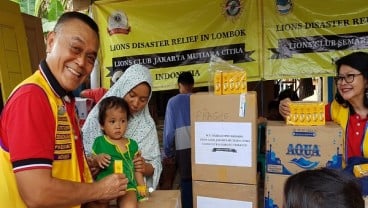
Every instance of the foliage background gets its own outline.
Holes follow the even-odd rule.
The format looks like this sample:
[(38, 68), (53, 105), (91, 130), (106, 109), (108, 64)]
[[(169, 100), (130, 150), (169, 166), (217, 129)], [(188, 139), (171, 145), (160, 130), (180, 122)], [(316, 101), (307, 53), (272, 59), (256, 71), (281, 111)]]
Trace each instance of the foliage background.
[(10, 0), (17, 3), (20, 5), (20, 9), (22, 13), (24, 13), (42, 18), (42, 22), (43, 32), (46, 33), (52, 30), (55, 24), (57, 19), (63, 12), (72, 10), (72, 0)]

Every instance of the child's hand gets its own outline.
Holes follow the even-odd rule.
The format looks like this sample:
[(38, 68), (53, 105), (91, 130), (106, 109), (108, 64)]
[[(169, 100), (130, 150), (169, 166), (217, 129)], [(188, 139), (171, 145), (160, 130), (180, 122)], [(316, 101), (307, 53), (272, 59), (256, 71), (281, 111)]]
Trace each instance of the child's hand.
[(95, 160), (100, 168), (105, 169), (103, 168), (108, 167), (111, 161), (111, 156), (107, 154), (101, 153), (102, 154), (95, 155)]

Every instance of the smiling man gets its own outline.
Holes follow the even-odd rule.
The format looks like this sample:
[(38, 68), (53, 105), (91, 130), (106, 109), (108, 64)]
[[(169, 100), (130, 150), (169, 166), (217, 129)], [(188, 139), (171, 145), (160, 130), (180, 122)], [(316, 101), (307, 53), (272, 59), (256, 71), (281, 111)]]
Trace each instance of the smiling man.
[(1, 174), (0, 181), (0, 207), (78, 207), (87, 202), (98, 200), (105, 200), (126, 194), (127, 178), (122, 174), (114, 174), (96, 183), (92, 183), (92, 177), (83, 150), (81, 135), (75, 111), (75, 101), (71, 92), (84, 82), (92, 71), (99, 47), (99, 38), (98, 27), (94, 21), (86, 15), (78, 12), (69, 12), (63, 14), (59, 19), (53, 31), (47, 37), (47, 59), (41, 62), (37, 71), (14, 89), (3, 109), (0, 124), (0, 170)]

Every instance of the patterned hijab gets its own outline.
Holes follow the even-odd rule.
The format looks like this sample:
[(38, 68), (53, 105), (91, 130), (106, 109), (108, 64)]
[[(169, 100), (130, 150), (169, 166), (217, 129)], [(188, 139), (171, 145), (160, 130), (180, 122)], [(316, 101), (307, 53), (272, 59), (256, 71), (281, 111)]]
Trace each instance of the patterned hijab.
[[(146, 162), (151, 163), (155, 170), (153, 177), (146, 178), (147, 186), (156, 189), (162, 169), (160, 152), (156, 127), (155, 123), (149, 112), (148, 105), (148, 101), (147, 104), (142, 111), (135, 114), (129, 119), (127, 130), (125, 134), (125, 137), (135, 140), (138, 144), (139, 147)], [(123, 97), (136, 86), (141, 83), (145, 82), (152, 88), (152, 81), (149, 69), (141, 65), (133, 65), (128, 68), (118, 80), (106, 93), (101, 99), (101, 100), (106, 97), (113, 96)], [(93, 142), (96, 137), (103, 135), (98, 120), (99, 103), (97, 103), (88, 115), (85, 123), (82, 128), (84, 148), (87, 154), (91, 154)], [(152, 90), (149, 97), (150, 100), (152, 94)]]

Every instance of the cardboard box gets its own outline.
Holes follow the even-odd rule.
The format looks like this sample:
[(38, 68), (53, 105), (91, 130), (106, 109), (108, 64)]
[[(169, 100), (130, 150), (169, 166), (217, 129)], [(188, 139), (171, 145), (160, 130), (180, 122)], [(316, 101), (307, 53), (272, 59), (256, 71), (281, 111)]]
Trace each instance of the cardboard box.
[(87, 118), (88, 114), (93, 107), (93, 100), (88, 98), (86, 98), (76, 97), (76, 104), (75, 102), (78, 117), (80, 121), (80, 125), (82, 126), (86, 118)]
[(150, 194), (150, 195), (148, 200), (140, 202), (139, 204), (139, 208), (181, 208), (181, 199), (180, 190), (157, 190)]
[(258, 198), (257, 185), (240, 184), (230, 183), (211, 182), (201, 181), (193, 181), (193, 208), (212, 208), (216, 207), (237, 208), (258, 208)]
[(270, 208), (279, 207), (279, 208), (283, 207), (283, 197), (284, 199), (283, 192), (284, 186), (286, 181), (289, 176), (290, 175), (284, 175), (276, 174), (266, 173), (265, 177), (264, 196), (264, 208)]
[(290, 126), (281, 121), (268, 121), (266, 129), (266, 172), (270, 173), (290, 175), (304, 170), (313, 169), (321, 167), (342, 168), (343, 156), (343, 133), (341, 127), (337, 124), (333, 122), (328, 122), (323, 126)]
[(193, 180), (252, 184), (256, 184), (257, 172), (257, 101), (256, 92), (248, 92), (247, 94), (229, 95), (224, 95), (218, 96), (207, 93), (199, 93), (191, 95), (191, 136), (192, 158), (192, 176)]

